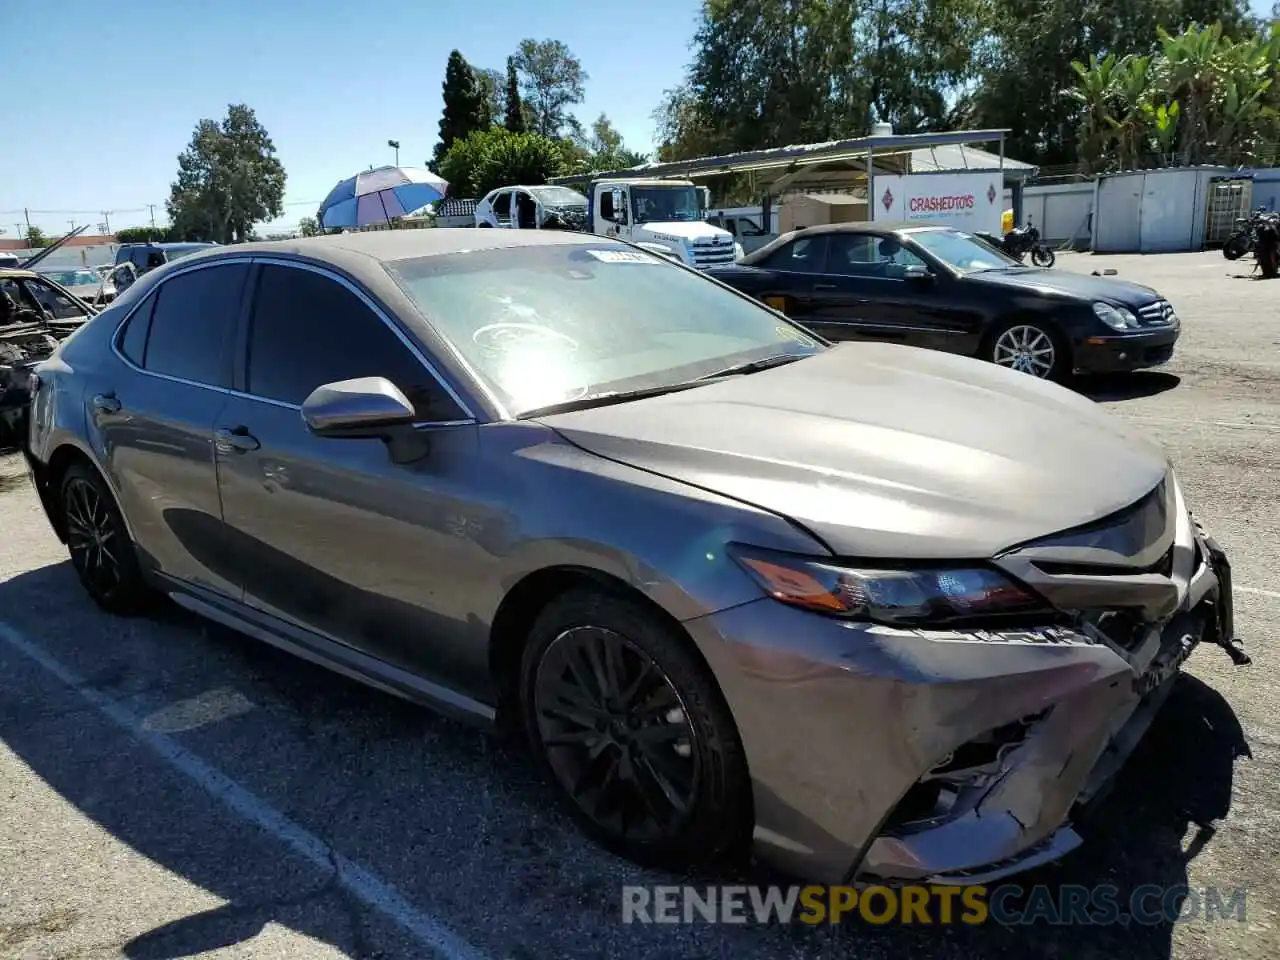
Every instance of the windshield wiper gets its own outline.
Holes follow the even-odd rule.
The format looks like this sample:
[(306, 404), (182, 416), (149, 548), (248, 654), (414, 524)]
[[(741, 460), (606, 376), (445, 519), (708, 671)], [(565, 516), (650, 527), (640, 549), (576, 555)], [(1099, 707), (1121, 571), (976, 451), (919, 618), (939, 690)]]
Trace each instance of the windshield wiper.
[(526, 419), (620, 403), (657, 396), (705, 385), (709, 381), (728, 376), (752, 373), (804, 358), (812, 354), (781, 354), (737, 364), (691, 380), (626, 391), (603, 392), (591, 395), (532, 408), (518, 414), (517, 419)]
[(702, 376), (698, 377), (696, 381), (705, 381), (728, 376), (754, 373), (811, 356), (813, 354), (779, 354), (751, 361), (742, 362)]
[(604, 392), (532, 408), (519, 413), (516, 419), (529, 419), (541, 416), (574, 411), (626, 402), (650, 397), (654, 397), (702, 385), (700, 379), (633, 390), (623, 391)]

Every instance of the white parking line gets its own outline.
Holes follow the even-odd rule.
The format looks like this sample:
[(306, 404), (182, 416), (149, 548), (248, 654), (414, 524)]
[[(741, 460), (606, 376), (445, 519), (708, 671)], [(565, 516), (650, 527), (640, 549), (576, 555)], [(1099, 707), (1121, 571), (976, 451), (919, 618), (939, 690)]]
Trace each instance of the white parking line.
[(1259, 595), (1271, 598), (1280, 599), (1280, 592), (1259, 588), (1233, 585), (1233, 590), (1237, 592)]
[(336, 882), (365, 904), (393, 920), (437, 952), (445, 960), (486, 960), (486, 954), (459, 938), (439, 920), (417, 909), (391, 884), (339, 854), (318, 837), (289, 819), (276, 809), (163, 734), (146, 729), (141, 718), (109, 696), (86, 686), (82, 678), (10, 625), (0, 622), (0, 640), (25, 655), (81, 696), (114, 723), (160, 756), (164, 761), (195, 783), (198, 787), (323, 869), (336, 869)]

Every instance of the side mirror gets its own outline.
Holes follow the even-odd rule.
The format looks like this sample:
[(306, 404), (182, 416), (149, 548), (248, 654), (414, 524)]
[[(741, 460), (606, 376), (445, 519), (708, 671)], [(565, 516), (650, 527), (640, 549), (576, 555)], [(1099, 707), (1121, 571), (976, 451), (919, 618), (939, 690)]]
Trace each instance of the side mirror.
[(382, 377), (369, 377), (329, 383), (317, 387), (305, 400), (302, 407), (302, 418), (310, 431), (320, 437), (333, 438), (384, 438), (399, 428), (410, 426), (417, 419), (413, 406), (395, 384)]
[(916, 282), (928, 282), (934, 280), (934, 274), (924, 265), (913, 264), (905, 266), (903, 276), (904, 280)]
[(611, 190), (611, 196), (613, 212), (613, 220), (618, 223), (626, 223), (626, 196), (624, 191), (619, 187), (613, 187)]

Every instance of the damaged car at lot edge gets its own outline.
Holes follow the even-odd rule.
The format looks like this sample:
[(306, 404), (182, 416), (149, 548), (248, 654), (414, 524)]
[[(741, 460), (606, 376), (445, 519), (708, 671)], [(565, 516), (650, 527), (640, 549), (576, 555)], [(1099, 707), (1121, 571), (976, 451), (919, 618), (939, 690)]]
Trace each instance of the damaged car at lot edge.
[(891, 344), (829, 344), (725, 285), (624, 243), (565, 232), (436, 229), (249, 244), (196, 255), (151, 272), (38, 368), (27, 457), (36, 490), (87, 591), (105, 610), (134, 612), (157, 590), (190, 610), (403, 697), (488, 723), (518, 726), (571, 816), (607, 848), (640, 860), (708, 860), (749, 849), (777, 867), (816, 881), (988, 882), (1060, 856), (1081, 842), (1071, 823), (1128, 757), (1192, 650), (1207, 641), (1248, 662), (1234, 637), (1229, 561), (1197, 524), (1162, 450), (1090, 401), (1053, 384), (971, 359)]

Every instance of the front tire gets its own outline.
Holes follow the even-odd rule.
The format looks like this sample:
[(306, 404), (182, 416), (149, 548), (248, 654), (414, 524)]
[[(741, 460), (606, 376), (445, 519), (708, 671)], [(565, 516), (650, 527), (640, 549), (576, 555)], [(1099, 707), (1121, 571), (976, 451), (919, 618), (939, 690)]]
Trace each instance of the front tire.
[(750, 785), (744, 752), (731, 714), (711, 676), (676, 629), (634, 601), (593, 590), (574, 590), (551, 602), (536, 620), (523, 656), (521, 675), (521, 707), (528, 736), (540, 768), (582, 829), (605, 848), (643, 864), (701, 864), (743, 851), (751, 829)]
[(1001, 366), (1031, 375), (1041, 379), (1060, 381), (1065, 378), (1070, 369), (1066, 346), (1055, 332), (1040, 323), (1029, 321), (1012, 321), (1003, 324), (992, 332), (985, 342), (982, 358)]
[(1237, 233), (1228, 238), (1222, 249), (1224, 258), (1233, 261), (1238, 259), (1245, 255), (1248, 251), (1248, 239), (1242, 234)]
[(97, 605), (108, 612), (128, 615), (140, 612), (150, 598), (150, 591), (143, 579), (135, 548), (111, 491), (98, 473), (86, 464), (76, 463), (68, 468), (62, 479), (59, 499), (70, 558), (81, 583)]
[(1052, 249), (1045, 245), (1038, 245), (1032, 249), (1031, 254), (1032, 263), (1037, 267), (1046, 268), (1052, 268), (1056, 261), (1056, 254)]

